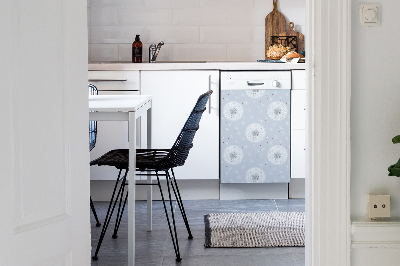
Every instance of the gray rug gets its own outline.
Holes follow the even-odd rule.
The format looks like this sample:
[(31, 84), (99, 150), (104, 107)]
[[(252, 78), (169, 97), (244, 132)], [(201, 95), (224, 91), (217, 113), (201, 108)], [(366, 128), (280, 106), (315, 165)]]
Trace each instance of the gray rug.
[(305, 228), (304, 224), (305, 216), (305, 212), (271, 212), (269, 213), (216, 213), (205, 215), (204, 219), (205, 221), (206, 247), (277, 247), (304, 246), (305, 240)]

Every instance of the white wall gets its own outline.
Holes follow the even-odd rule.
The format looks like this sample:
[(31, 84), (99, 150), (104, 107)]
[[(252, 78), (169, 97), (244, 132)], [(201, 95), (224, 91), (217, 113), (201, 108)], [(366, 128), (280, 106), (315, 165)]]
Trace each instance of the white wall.
[[(352, 79), (351, 124), (351, 194), (352, 241), (351, 265), (359, 266), (386, 265), (399, 265), (399, 255), (400, 243), (399, 239), (400, 213), (400, 177), (388, 177), (387, 167), (396, 162), (400, 156), (400, 144), (395, 145), (390, 142), (392, 138), (400, 133), (400, 85), (399, 81), (400, 65), (400, 56), (397, 52), (400, 45), (400, 32), (398, 28), (398, 12), (400, 8), (400, 2), (391, 0), (380, 0), (382, 7), (382, 16), (381, 27), (362, 27), (358, 25), (358, 4), (366, 1), (362, 0), (352, 0)], [(368, 193), (385, 194), (391, 194), (392, 221), (366, 222), (367, 212), (367, 197)]]
[[(143, 61), (148, 62), (148, 46), (152, 43), (157, 43), (163, 39), (165, 43), (158, 58), (159, 61), (254, 61), (258, 59), (264, 59), (265, 18), (273, 9), (272, 0), (113, 0), (88, 0), (89, 56), (89, 62), (124, 61), (131, 61), (131, 46), (136, 34), (140, 34), (143, 45)], [(278, 10), (287, 18), (287, 24), (291, 21), (295, 23), (295, 30), (305, 34), (305, 0), (280, 0), (278, 4)]]
[(366, 1), (358, 0), (352, 2), (352, 85), (351, 118), (351, 209), (352, 220), (366, 216), (367, 193), (382, 193), (391, 195), (392, 216), (400, 217), (400, 177), (389, 177), (387, 169), (389, 165), (394, 164), (400, 156), (400, 144), (395, 145), (390, 142), (392, 138), (400, 133), (400, 84), (399, 80), (400, 70), (400, 56), (398, 52), (400, 45), (400, 32), (398, 28), (398, 12), (400, 8), (400, 1), (384, 0), (379, 1), (382, 5), (382, 21), (380, 27), (363, 27), (358, 25), (358, 4)]

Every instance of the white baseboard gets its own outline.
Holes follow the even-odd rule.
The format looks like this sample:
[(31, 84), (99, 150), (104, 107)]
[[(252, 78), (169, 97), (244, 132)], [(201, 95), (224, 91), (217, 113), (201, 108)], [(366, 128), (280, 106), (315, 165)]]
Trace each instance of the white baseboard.
[(255, 184), (220, 184), (220, 199), (223, 200), (251, 199), (288, 199), (288, 183), (279, 183), (259, 184), (253, 183)]
[(289, 198), (305, 198), (305, 178), (291, 178), (289, 185)]
[(377, 265), (388, 266), (400, 265), (400, 219), (392, 219), (394, 218), (382, 221), (354, 221), (352, 224), (351, 265), (354, 266), (373, 266)]

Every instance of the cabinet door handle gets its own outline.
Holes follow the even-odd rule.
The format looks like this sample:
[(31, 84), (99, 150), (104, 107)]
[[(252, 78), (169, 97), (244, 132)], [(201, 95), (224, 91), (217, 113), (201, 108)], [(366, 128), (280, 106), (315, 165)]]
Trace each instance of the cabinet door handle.
[(127, 81), (127, 79), (90, 79), (87, 81), (92, 82), (108, 82), (123, 81)]
[(247, 85), (250, 86), (260, 86), (264, 85), (264, 82), (251, 82), (247, 81)]
[[(210, 94), (209, 101), (209, 114), (211, 114), (211, 96)], [(209, 75), (209, 91), (211, 91), (211, 75)]]

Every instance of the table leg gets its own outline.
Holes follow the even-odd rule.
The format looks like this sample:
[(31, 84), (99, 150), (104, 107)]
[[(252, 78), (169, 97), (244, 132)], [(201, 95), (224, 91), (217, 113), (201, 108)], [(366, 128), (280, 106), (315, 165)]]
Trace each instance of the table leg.
[[(147, 188), (147, 231), (152, 231), (152, 185), (148, 185)], [(152, 131), (151, 133), (152, 127), (151, 129), (152, 119), (152, 110), (151, 108), (147, 110), (147, 148), (150, 149), (151, 147), (151, 137)], [(147, 183), (152, 183), (152, 176), (148, 175), (147, 179)], [(148, 172), (149, 174), (152, 172)]]
[(135, 266), (135, 193), (135, 180), (136, 158), (136, 125), (135, 112), (129, 112), (129, 164), (129, 185), (128, 190), (129, 188), (128, 205), (128, 266)]

